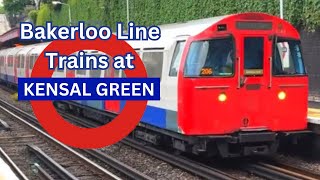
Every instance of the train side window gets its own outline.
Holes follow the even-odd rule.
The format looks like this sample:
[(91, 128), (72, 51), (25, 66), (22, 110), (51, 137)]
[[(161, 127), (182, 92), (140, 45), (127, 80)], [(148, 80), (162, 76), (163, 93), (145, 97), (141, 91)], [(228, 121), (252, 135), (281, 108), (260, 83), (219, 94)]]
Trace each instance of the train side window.
[(12, 67), (12, 56), (8, 56), (7, 65), (8, 67)]
[(178, 69), (180, 64), (183, 51), (185, 45), (185, 41), (178, 41), (175, 48), (171, 63), (170, 67), (169, 76), (176, 77), (178, 72)]
[(29, 69), (32, 69), (34, 64), (34, 55), (30, 55)]
[(76, 70), (76, 74), (79, 75), (86, 75), (86, 70), (84, 69), (82, 70)]
[(16, 60), (17, 64), (16, 67), (19, 68), (20, 68), (20, 55), (18, 56), (16, 56)]
[(153, 51), (155, 52), (145, 52), (144, 51), (142, 60), (146, 68), (148, 77), (157, 77), (161, 79), (162, 70), (163, 60), (163, 52), (157, 51)]
[(101, 70), (94, 69), (94, 70), (91, 69), (89, 73), (90, 73), (90, 77), (97, 78), (101, 77)]
[(24, 59), (25, 59), (23, 55), (20, 55), (20, 68), (24, 68)]
[(244, 57), (245, 75), (249, 76), (253, 75), (261, 75), (263, 74), (263, 70), (264, 54), (263, 52), (264, 48), (264, 38), (262, 37), (246, 37), (244, 40)]
[(64, 65), (62, 69), (58, 69), (58, 65), (56, 68), (56, 72), (64, 73), (62, 72), (64, 72), (64, 68), (66, 63), (64, 61)]
[(0, 58), (0, 66), (4, 66), (4, 57), (2, 55)]

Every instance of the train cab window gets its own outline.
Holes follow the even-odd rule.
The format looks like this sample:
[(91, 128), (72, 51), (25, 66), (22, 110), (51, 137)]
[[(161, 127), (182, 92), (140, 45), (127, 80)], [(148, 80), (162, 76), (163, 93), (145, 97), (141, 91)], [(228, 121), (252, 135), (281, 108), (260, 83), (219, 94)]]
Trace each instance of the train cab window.
[(262, 37), (246, 37), (244, 40), (244, 65), (245, 67), (244, 72), (246, 76), (258, 76), (263, 74), (263, 70), (264, 54), (263, 52), (264, 48), (264, 38)]
[(157, 51), (153, 51), (155, 52), (143, 52), (142, 60), (146, 68), (148, 77), (156, 77), (161, 79), (162, 70), (163, 60), (163, 52)]
[(300, 41), (294, 40), (292, 40), (278, 39), (277, 42), (274, 47), (274, 51), (273, 66), (272, 71), (273, 69), (273, 75), (305, 75), (306, 73), (303, 61), (300, 45)]
[(170, 67), (169, 76), (171, 76), (176, 77), (178, 72), (178, 70), (181, 60), (182, 53), (185, 45), (185, 41), (181, 41), (177, 42), (174, 52), (171, 63)]
[(188, 54), (184, 70), (184, 75), (188, 77), (212, 76), (232, 76), (234, 73), (234, 43), (232, 37), (216, 39), (209, 40), (192, 42)]

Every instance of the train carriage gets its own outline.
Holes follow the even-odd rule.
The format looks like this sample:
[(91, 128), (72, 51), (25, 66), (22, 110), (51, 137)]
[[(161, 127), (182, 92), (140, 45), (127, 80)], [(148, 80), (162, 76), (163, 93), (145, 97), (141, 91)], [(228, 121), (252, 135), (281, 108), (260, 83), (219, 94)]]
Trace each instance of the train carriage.
[[(307, 128), (307, 114), (308, 80), (303, 61), (300, 44), (300, 37), (296, 29), (289, 23), (277, 17), (262, 13), (241, 13), (160, 26), (161, 30), (161, 38), (157, 41), (127, 41), (141, 57), (146, 68), (148, 77), (161, 77), (161, 101), (149, 101), (148, 105), (139, 125), (132, 134), (136, 138), (158, 145), (170, 146), (180, 151), (227, 157), (243, 156), (255, 154), (269, 154), (276, 151), (280, 139), (286, 137), (297, 138), (309, 132)], [(126, 101), (62, 101), (70, 108), (83, 113), (93, 109), (96, 114), (110, 114), (117, 115), (124, 107)], [(125, 77), (124, 73), (111, 68), (105, 71), (83, 70), (78, 71), (62, 70), (57, 70), (52, 77)], [(29, 52), (29, 56), (37, 57), (47, 45), (31, 45), (24, 48), (31, 48), (38, 46)], [(88, 50), (89, 53), (99, 55), (99, 52)], [(12, 76), (12, 69), (8, 69), (7, 75)], [(14, 48), (13, 54), (17, 54), (18, 48)], [(0, 55), (5, 54), (6, 50), (1, 50)], [(8, 55), (5, 62), (10, 62)]]
[(6, 59), (7, 59), (6, 57), (9, 50), (5, 49), (6, 50), (2, 50), (2, 54), (0, 56), (0, 79), (3, 81), (7, 81), (7, 77), (6, 66)]

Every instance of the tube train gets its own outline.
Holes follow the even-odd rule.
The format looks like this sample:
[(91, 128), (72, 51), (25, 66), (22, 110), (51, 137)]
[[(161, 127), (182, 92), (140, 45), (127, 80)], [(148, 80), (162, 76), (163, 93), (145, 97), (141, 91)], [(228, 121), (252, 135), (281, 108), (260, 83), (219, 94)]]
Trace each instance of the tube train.
[[(249, 12), (216, 17), (160, 26), (161, 30), (161, 38), (157, 41), (127, 41), (141, 57), (147, 70), (148, 77), (161, 77), (161, 101), (149, 101), (146, 110), (140, 123), (132, 133), (134, 137), (156, 145), (168, 146), (178, 151), (211, 156), (220, 156), (226, 158), (260, 154), (264, 155), (276, 152), (282, 138), (295, 140), (307, 133), (307, 113), (308, 79), (303, 60), (300, 44), (300, 36), (296, 29), (289, 23), (277, 17), (262, 13)], [(6, 49), (0, 51), (0, 78), (4, 81), (11, 84), (18, 84), (18, 77), (30, 77), (34, 63), (39, 55), (49, 42)], [(67, 108), (86, 115), (93, 114), (103, 122), (105, 115), (117, 115), (125, 105), (125, 101), (95, 101), (62, 101), (58, 103)], [(123, 72), (113, 69), (103, 70), (80, 70), (72, 71), (63, 69), (54, 71), (53, 77), (125, 77)], [(98, 51), (88, 51), (86, 53), (100, 55)]]

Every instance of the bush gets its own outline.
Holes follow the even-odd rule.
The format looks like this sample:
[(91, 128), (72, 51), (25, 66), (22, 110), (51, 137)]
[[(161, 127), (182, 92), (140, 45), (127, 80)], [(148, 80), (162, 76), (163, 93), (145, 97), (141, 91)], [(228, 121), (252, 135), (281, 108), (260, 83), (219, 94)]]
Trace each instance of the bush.
[(29, 18), (31, 19), (33, 23), (36, 23), (37, 19), (38, 11), (36, 10), (31, 10), (28, 14)]
[(5, 10), (3, 6), (0, 6), (0, 14), (5, 14)]
[[(234, 13), (253, 11), (258, 12), (263, 12), (279, 16), (279, 0), (237, 0), (235, 1), (229, 0), (152, 0), (130, 0), (130, 19), (141, 25), (157, 25), (184, 21), (202, 18), (224, 15)], [(114, 30), (116, 22), (126, 22), (126, 0), (100, 0), (93, 2), (90, 0), (67, 0), (71, 7), (73, 24), (79, 20), (86, 21), (88, 25), (94, 25), (98, 26), (103, 24), (111, 26)], [(284, 6), (284, 18), (296, 26), (306, 28), (310, 30), (314, 30), (320, 27), (320, 0), (286, 0)], [(37, 24), (43, 24), (48, 18), (52, 20), (55, 25), (68, 25), (68, 7), (63, 5), (62, 4), (61, 10), (55, 10), (47, 5), (46, 6), (42, 6), (37, 19)]]

